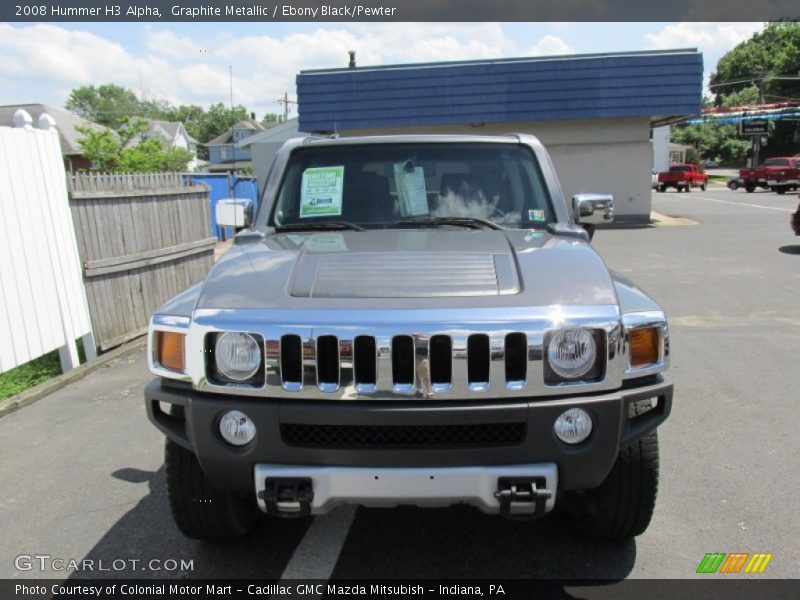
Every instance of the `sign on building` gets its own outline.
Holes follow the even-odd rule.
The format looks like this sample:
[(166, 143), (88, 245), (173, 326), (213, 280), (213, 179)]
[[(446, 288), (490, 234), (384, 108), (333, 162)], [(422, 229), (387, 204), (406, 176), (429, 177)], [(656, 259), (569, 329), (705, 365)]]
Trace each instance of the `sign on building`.
[(768, 119), (752, 119), (750, 120), (746, 120), (740, 121), (740, 135), (764, 135), (768, 133)]

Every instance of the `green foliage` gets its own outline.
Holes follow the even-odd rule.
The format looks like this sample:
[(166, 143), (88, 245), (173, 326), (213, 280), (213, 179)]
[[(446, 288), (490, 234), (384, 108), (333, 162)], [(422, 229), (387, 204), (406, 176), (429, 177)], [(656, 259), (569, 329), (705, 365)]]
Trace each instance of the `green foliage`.
[(745, 160), (748, 154), (750, 144), (748, 140), (739, 136), (737, 126), (730, 124), (722, 124), (710, 122), (676, 126), (671, 131), (672, 140), (677, 143), (691, 146), (697, 150), (703, 159), (712, 159), (718, 162), (731, 163), (739, 163)]
[(159, 118), (165, 107), (165, 103), (149, 100), (141, 100), (129, 89), (113, 84), (106, 84), (98, 86), (91, 85), (81, 86), (72, 90), (65, 104), (65, 108), (92, 122), (116, 129), (124, 125), (126, 121), (134, 117), (149, 118)]
[[(140, 100), (133, 91), (115, 84), (98, 85), (81, 86), (72, 90), (65, 104), (65, 108), (91, 121), (115, 130), (123, 130), (127, 124), (137, 119), (156, 119), (183, 123), (187, 133), (202, 144), (218, 136), (238, 122), (248, 118), (250, 112), (242, 105), (230, 107), (220, 102), (205, 109), (196, 105), (185, 105), (173, 106), (164, 101)], [(109, 155), (108, 140), (94, 139), (91, 144), (98, 147), (96, 164), (103, 165), (103, 157)], [(172, 151), (168, 160), (172, 163), (183, 161), (183, 154)], [(275, 113), (264, 117), (266, 123), (280, 122), (281, 117)], [(207, 151), (201, 145), (198, 149), (198, 157), (207, 158)]]
[(221, 134), (238, 122), (247, 119), (249, 116), (247, 109), (243, 106), (239, 105), (231, 108), (221, 103), (217, 103), (208, 108), (200, 122), (200, 128), (198, 140), (202, 142), (206, 142)]
[(762, 88), (764, 99), (768, 102), (789, 98), (798, 100), (798, 81), (780, 77), (796, 77), (800, 71), (800, 24), (796, 21), (781, 21), (767, 24), (763, 30), (754, 34), (749, 40), (741, 43), (722, 57), (718, 63), (716, 72), (711, 76), (710, 85), (714, 92), (723, 98), (732, 93), (759, 84)]
[(171, 147), (163, 150), (162, 166), (160, 170), (171, 172), (175, 172), (186, 171), (188, 164), (194, 157), (193, 153), (185, 149), (176, 147)]
[(120, 149), (119, 137), (114, 131), (107, 129), (97, 131), (88, 127), (77, 126), (76, 130), (83, 134), (82, 137), (78, 142), (83, 154), (92, 164), (96, 169), (105, 170), (112, 168)]
[(147, 131), (147, 121), (138, 117), (125, 121), (116, 132), (107, 129), (98, 131), (82, 127), (76, 128), (84, 135), (79, 144), (85, 156), (92, 161), (94, 169), (132, 173), (139, 172), (182, 171), (193, 157), (192, 153), (182, 148), (166, 148), (159, 138), (144, 139), (135, 144), (131, 143)]
[[(762, 31), (756, 33), (748, 40), (739, 44), (721, 58), (710, 80), (710, 87), (716, 95), (714, 103), (717, 107), (747, 106), (762, 102), (778, 102), (786, 100), (800, 100), (800, 80), (795, 79), (800, 73), (800, 23), (793, 21), (768, 23)], [(739, 135), (737, 125), (709, 122), (698, 124), (677, 126), (672, 128), (672, 141), (693, 146), (697, 149), (703, 158), (731, 164), (742, 165), (749, 155), (751, 144), (750, 138)], [(769, 141), (762, 154), (762, 159), (766, 156), (795, 155), (800, 145), (800, 125), (795, 121), (777, 121), (771, 128)]]
[(32, 361), (0, 374), (0, 400), (8, 398), (62, 373), (57, 351), (47, 354)]
[(262, 118), (260, 123), (266, 127), (269, 127), (283, 122), (284, 118), (283, 116), (276, 113), (266, 113)]
[(758, 103), (759, 92), (757, 87), (753, 85), (753, 86), (744, 87), (738, 90), (725, 95), (720, 96), (721, 107), (729, 107), (750, 106)]

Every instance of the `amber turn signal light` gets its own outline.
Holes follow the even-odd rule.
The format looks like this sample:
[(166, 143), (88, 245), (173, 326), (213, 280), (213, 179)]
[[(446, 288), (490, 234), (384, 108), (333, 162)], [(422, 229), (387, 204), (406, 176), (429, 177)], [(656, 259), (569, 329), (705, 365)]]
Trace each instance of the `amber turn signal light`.
[(630, 335), (631, 351), (630, 364), (632, 368), (639, 368), (653, 364), (658, 361), (659, 353), (658, 341), (659, 342), (658, 328), (652, 327), (640, 328), (631, 330)]
[(174, 371), (183, 372), (185, 367), (184, 350), (184, 343), (185, 335), (180, 333), (160, 331), (156, 333), (156, 357), (157, 361), (161, 367)]

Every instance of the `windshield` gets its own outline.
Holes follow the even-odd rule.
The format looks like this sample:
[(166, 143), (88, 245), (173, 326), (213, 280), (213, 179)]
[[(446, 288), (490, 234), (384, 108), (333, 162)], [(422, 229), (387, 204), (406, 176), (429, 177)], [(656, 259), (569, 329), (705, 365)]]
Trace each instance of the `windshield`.
[(785, 159), (769, 159), (764, 162), (764, 166), (786, 166), (789, 162)]
[(670, 168), (670, 172), (686, 172), (691, 170), (692, 169), (688, 166), (674, 166)]
[(291, 157), (270, 221), (271, 225), (298, 227), (342, 222), (366, 228), (385, 228), (430, 225), (432, 221), (456, 218), (450, 224), (458, 226), (458, 219), (481, 219), (504, 227), (515, 228), (543, 226), (555, 219), (541, 173), (533, 153), (524, 147), (492, 143), (450, 144), (394, 143), (310, 147), (297, 150)]

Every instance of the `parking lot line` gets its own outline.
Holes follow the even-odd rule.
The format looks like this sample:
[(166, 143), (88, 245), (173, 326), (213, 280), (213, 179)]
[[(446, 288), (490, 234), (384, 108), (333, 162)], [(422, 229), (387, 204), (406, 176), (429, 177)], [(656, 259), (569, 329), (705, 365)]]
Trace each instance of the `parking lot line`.
[(327, 580), (332, 573), (342, 549), (356, 512), (356, 507), (348, 505), (340, 507), (329, 514), (316, 517), (294, 552), (281, 577), (283, 579), (304, 579)]
[(707, 201), (738, 206), (742, 206), (787, 212), (794, 212), (794, 210), (780, 207), (775, 207), (741, 202), (737, 202), (706, 197), (688, 194), (684, 194), (680, 197)]

